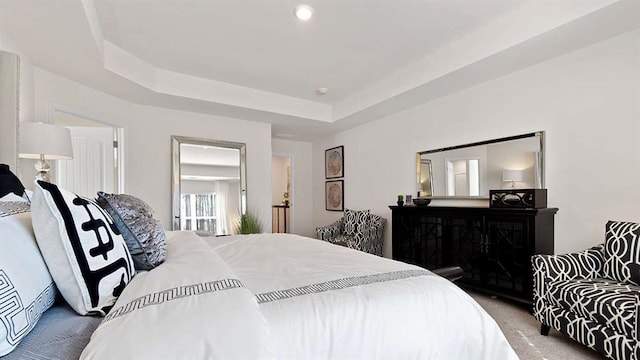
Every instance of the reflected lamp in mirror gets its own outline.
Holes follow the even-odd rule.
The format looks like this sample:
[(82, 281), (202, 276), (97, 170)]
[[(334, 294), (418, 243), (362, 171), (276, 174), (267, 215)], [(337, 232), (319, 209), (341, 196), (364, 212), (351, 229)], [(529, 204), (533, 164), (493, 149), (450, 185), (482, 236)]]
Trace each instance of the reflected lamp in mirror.
[(22, 122), (20, 128), (20, 147), (19, 158), (38, 159), (35, 165), (37, 171), (36, 180), (50, 182), (50, 166), (47, 160), (65, 160), (73, 158), (73, 154), (71, 138), (69, 129), (62, 126), (42, 123)]
[(504, 169), (502, 174), (503, 180), (503, 182), (511, 182), (511, 188), (515, 188), (516, 186), (516, 182), (523, 182), (524, 180), (524, 171), (522, 170), (516, 170)]

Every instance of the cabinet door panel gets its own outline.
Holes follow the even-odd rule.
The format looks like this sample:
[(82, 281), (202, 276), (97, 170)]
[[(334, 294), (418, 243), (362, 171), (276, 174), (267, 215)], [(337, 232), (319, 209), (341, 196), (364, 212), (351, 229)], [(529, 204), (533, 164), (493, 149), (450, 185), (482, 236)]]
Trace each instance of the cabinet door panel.
[(418, 217), (414, 214), (405, 214), (398, 211), (393, 212), (393, 232), (392, 253), (393, 259), (404, 262), (419, 265), (417, 262), (415, 250), (417, 248), (416, 244), (419, 240), (415, 235), (415, 229), (417, 225)]
[(520, 294), (524, 296), (528, 296), (531, 281), (530, 258), (531, 254), (529, 220), (525, 218), (511, 217), (487, 217), (485, 225), (485, 231), (487, 243), (486, 250), (486, 260), (484, 269), (488, 286), (494, 288)]
[(443, 241), (444, 229), (444, 221), (442, 217), (434, 216), (420, 216), (415, 212), (410, 214), (394, 215), (393, 244), (393, 259), (413, 264), (429, 269), (433, 269), (446, 266), (447, 250)]
[(447, 228), (452, 248), (453, 264), (461, 267), (464, 270), (463, 281), (480, 285), (482, 282), (482, 264), (484, 256), (482, 252), (483, 217), (479, 216), (452, 216), (449, 220)]
[(416, 237), (420, 239), (416, 251), (416, 255), (419, 260), (419, 265), (429, 269), (434, 269), (443, 267), (449, 265), (448, 256), (449, 252), (444, 237), (444, 219), (441, 217), (430, 216), (426, 217), (421, 217), (418, 222)]

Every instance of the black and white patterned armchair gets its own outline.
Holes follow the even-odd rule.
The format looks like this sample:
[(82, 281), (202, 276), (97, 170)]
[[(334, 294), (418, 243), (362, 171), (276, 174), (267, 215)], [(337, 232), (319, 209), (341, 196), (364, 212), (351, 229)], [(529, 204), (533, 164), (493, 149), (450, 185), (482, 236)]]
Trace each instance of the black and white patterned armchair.
[(317, 239), (323, 240), (376, 255), (381, 256), (383, 251), (384, 231), (386, 220), (380, 216), (370, 213), (369, 210), (357, 211), (346, 209), (344, 216), (335, 222), (327, 226), (316, 228), (316, 235)]
[(606, 243), (581, 252), (559, 255), (536, 255), (532, 257), (534, 281), (533, 299), (534, 303), (534, 317), (541, 322), (541, 335), (548, 335), (549, 329), (553, 328), (612, 359), (633, 359), (640, 360), (640, 285), (640, 224), (629, 222), (617, 222), (609, 221), (606, 226)]

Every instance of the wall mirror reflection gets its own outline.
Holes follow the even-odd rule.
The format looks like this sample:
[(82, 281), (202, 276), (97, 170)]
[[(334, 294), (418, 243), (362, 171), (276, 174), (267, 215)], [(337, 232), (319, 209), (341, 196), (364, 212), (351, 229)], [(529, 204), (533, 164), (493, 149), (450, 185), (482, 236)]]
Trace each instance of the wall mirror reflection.
[(246, 212), (246, 164), (245, 143), (240, 143), (176, 136), (172, 136), (173, 176), (173, 206), (173, 230), (190, 230), (206, 235), (224, 235), (231, 234), (240, 216)]
[(527, 188), (544, 188), (543, 152), (543, 142), (544, 132), (532, 133), (463, 145), (425, 151), (417, 153), (417, 192), (419, 197), (450, 198), (488, 198), (490, 189)]

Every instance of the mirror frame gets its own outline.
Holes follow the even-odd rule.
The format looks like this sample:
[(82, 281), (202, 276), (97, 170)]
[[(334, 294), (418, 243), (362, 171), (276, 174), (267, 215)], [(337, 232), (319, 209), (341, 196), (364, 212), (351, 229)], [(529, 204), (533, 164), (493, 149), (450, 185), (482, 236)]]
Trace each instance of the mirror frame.
[[(545, 135), (543, 130), (534, 132), (518, 135), (499, 138), (483, 141), (436, 149), (418, 152), (416, 154), (416, 177), (417, 181), (416, 186), (416, 190), (419, 189), (420, 183), (420, 175), (421, 155), (441, 152), (445, 151), (477, 146), (527, 138), (538, 136), (540, 143), (540, 178), (541, 188), (545, 188), (545, 165), (544, 167), (545, 156), (544, 141)], [(427, 198), (436, 199), (489, 199), (489, 195), (473, 196), (451, 196), (443, 195), (433, 196), (433, 183), (431, 180), (431, 196), (427, 196)], [(433, 174), (433, 170), (431, 169), (431, 174)]]
[(200, 145), (238, 149), (240, 154), (240, 164), (239, 168), (240, 174), (240, 207), (241, 215), (246, 214), (247, 204), (246, 148), (246, 144), (242, 143), (201, 138), (178, 136), (173, 135), (172, 137), (172, 230), (180, 230), (180, 179), (181, 175), (180, 170), (180, 145), (185, 144)]

